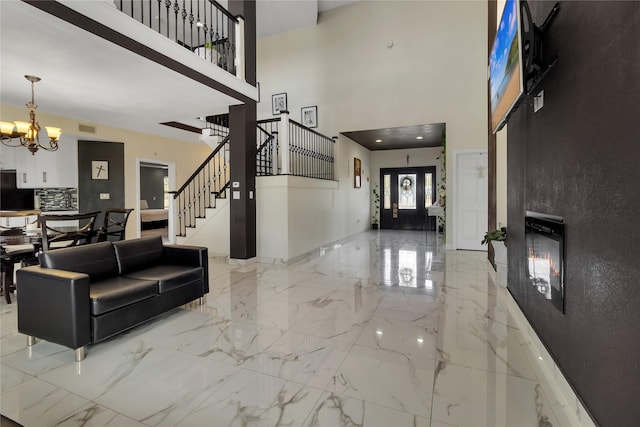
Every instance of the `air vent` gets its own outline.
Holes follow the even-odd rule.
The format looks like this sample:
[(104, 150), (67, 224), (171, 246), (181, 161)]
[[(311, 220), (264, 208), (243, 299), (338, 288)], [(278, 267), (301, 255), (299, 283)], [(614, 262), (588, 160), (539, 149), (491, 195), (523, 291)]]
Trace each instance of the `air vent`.
[(96, 127), (94, 126), (80, 124), (79, 123), (78, 130), (82, 132), (87, 133), (95, 134), (96, 132)]

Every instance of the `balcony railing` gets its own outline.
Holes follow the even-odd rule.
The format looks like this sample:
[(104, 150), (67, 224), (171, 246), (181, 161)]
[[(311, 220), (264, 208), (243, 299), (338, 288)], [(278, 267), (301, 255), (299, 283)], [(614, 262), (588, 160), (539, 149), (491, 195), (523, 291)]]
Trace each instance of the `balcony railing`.
[(116, 0), (115, 3), (119, 10), (178, 44), (188, 49), (198, 56), (243, 79), (244, 75), (241, 56), (243, 50), (242, 41), (243, 27), (242, 18), (236, 18), (214, 0)]
[(334, 180), (334, 140), (300, 124), (290, 119), (288, 112), (283, 112), (280, 117), (266, 120), (258, 121), (257, 141), (258, 145), (257, 162), (257, 176), (272, 175), (293, 175), (319, 179)]

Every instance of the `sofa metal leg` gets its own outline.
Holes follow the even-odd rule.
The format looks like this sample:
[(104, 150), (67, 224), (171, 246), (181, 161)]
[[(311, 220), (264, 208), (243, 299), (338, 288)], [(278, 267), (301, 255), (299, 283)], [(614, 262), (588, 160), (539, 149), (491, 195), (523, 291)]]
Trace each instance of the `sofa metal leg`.
[(75, 350), (75, 358), (76, 362), (80, 362), (81, 361), (85, 358), (86, 354), (85, 352), (85, 348), (84, 346), (76, 349)]
[(204, 305), (206, 302), (206, 295), (199, 298), (199, 305)]
[(37, 342), (36, 339), (36, 337), (32, 336), (27, 336), (27, 346), (31, 347), (32, 346)]

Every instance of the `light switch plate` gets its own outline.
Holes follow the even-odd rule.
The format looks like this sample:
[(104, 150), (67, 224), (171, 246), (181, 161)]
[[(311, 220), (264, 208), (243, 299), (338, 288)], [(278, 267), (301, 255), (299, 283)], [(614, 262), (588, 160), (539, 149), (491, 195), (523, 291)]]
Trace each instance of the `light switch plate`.
[(235, 200), (239, 200), (240, 198), (240, 191), (233, 191), (233, 199)]
[(110, 198), (110, 193), (100, 193), (100, 199), (103, 200), (109, 200)]
[(533, 109), (534, 113), (540, 110), (544, 105), (544, 90), (543, 90), (539, 93), (533, 99)]

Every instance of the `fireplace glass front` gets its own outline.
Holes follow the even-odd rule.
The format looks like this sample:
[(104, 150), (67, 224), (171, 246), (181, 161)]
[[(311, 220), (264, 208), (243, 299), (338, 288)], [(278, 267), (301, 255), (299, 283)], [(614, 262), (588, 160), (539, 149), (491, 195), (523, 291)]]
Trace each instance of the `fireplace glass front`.
[(563, 245), (564, 225), (562, 217), (554, 216), (531, 212), (527, 212), (525, 219), (525, 235), (527, 247), (527, 279), (532, 286), (558, 309), (564, 313), (564, 290)]

